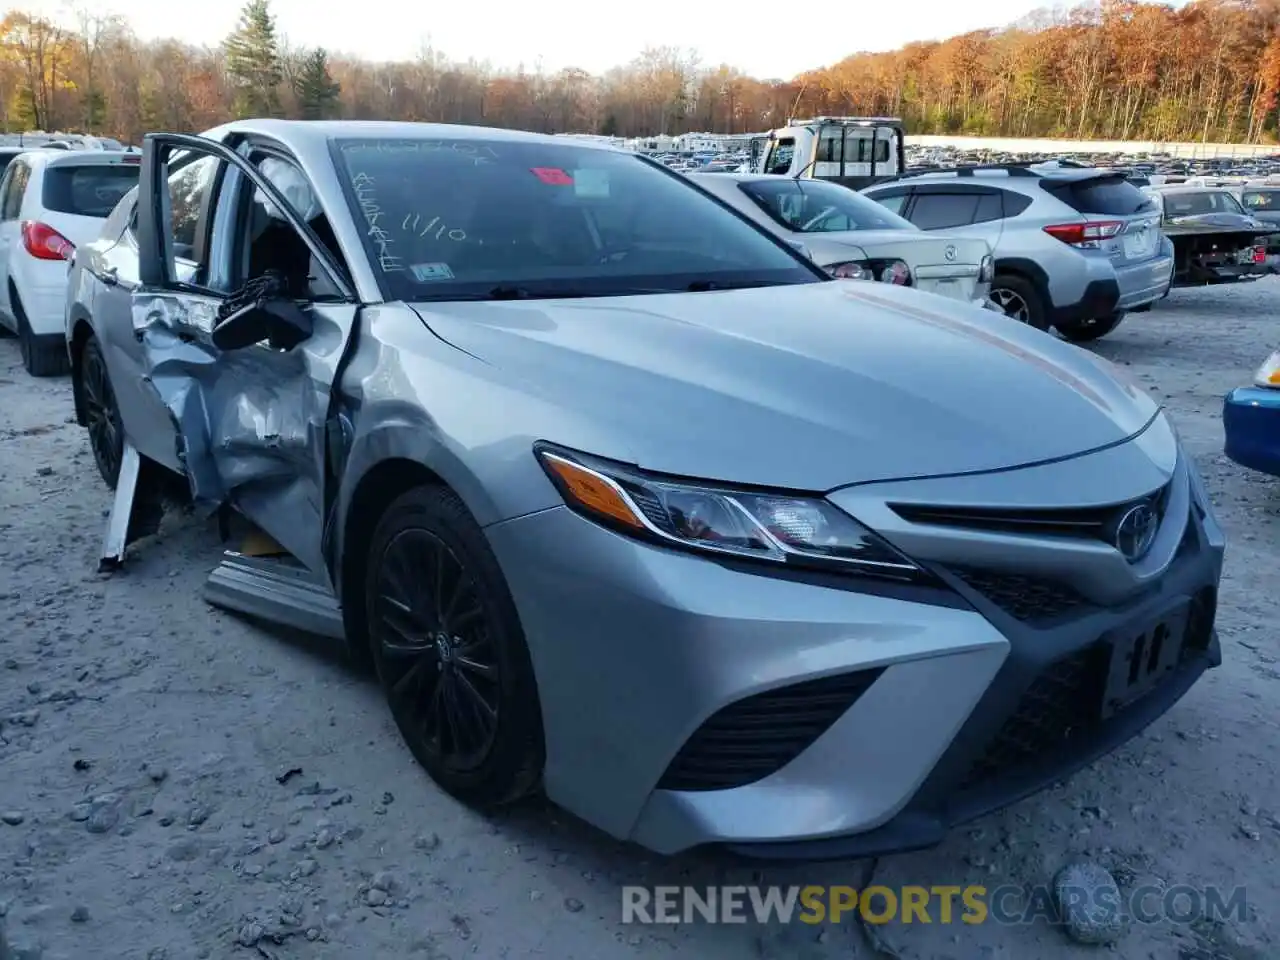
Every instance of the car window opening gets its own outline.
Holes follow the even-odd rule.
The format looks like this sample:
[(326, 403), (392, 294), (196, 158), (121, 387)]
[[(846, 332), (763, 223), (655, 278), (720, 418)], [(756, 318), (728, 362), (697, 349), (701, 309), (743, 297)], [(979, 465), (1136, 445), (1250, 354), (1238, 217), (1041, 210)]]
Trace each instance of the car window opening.
[(788, 230), (801, 233), (818, 233), (881, 229), (917, 231), (917, 227), (880, 204), (845, 187), (818, 180), (804, 181), (787, 178), (747, 180), (739, 184), (739, 189), (771, 219)]

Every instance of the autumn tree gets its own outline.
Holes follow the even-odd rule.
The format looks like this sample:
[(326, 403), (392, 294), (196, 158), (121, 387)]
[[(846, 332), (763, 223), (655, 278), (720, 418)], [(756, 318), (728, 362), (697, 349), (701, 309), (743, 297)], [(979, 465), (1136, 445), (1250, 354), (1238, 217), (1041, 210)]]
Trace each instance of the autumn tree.
[(44, 18), (25, 13), (13, 12), (0, 21), (0, 41), (3, 45), (5, 55), (12, 58), (19, 68), (21, 80), (16, 93), (15, 114), (25, 128), (38, 130), (52, 128), (55, 96), (70, 82), (66, 73), (70, 58), (67, 34), (61, 27)]
[(0, 21), (0, 124), (6, 129), (85, 129), (135, 142), (150, 129), (203, 130), (239, 115), (347, 117), (484, 124), (550, 132), (575, 131), (621, 136), (707, 132), (754, 133), (782, 125), (788, 116), (822, 113), (902, 116), (909, 132), (1162, 141), (1274, 141), (1280, 128), (1280, 0), (1195, 0), (1177, 5), (1136, 0), (1092, 0), (1083, 8), (1040, 11), (1003, 30), (974, 31), (948, 40), (913, 43), (895, 51), (859, 54), (787, 81), (748, 76), (730, 64), (700, 65), (696, 52), (676, 47), (653, 47), (600, 76), (572, 67), (550, 73), (538, 67), (459, 62), (428, 44), (410, 61), (373, 62), (291, 48), (276, 25), (268, 0), (250, 0), (226, 42), (205, 49), (167, 40), (143, 42), (123, 23), (89, 10), (60, 18), (13, 10)]
[(101, 126), (105, 116), (105, 99), (99, 80), (99, 75), (104, 47), (110, 38), (122, 25), (119, 17), (97, 13), (88, 7), (76, 11), (77, 34), (71, 39), (79, 57), (80, 88), (84, 131), (90, 134)]
[(301, 118), (310, 120), (327, 119), (336, 115), (340, 105), (341, 86), (333, 80), (329, 68), (327, 51), (319, 47), (303, 56), (293, 87)]
[(224, 43), (227, 71), (235, 90), (234, 113), (239, 117), (274, 116), (280, 113), (279, 87), (282, 81), (280, 53), (275, 22), (268, 0), (248, 0), (242, 10), (238, 26)]

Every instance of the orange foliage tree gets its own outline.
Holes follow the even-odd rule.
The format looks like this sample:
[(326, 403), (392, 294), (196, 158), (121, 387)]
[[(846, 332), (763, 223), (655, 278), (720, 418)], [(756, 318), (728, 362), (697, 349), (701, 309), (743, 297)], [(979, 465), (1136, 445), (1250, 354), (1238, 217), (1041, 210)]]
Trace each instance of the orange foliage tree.
[[(1280, 0), (1195, 0), (1181, 7), (1133, 0), (1103, 0), (1059, 14), (1037, 13), (1006, 29), (978, 31), (939, 42), (914, 43), (891, 53), (857, 54), (789, 80), (753, 78), (727, 64), (703, 65), (691, 50), (653, 48), (600, 77), (572, 68), (553, 73), (453, 61), (430, 47), (410, 62), (379, 63), (329, 56), (330, 74), (341, 90), (335, 112), (343, 117), (427, 120), (628, 136), (696, 131), (757, 132), (779, 125), (790, 115), (822, 113), (902, 116), (911, 132), (1079, 138), (1248, 142), (1275, 140), (1280, 121)], [(171, 41), (143, 42), (118, 19), (81, 13), (65, 24), (14, 10), (0, 21), (0, 125), (11, 131), (33, 127), (106, 133), (134, 143), (150, 129), (202, 130), (231, 118), (235, 90), (228, 78), (220, 37), (199, 50)], [(293, 85), (306, 51), (292, 50), (282, 44), (280, 111), (287, 116), (302, 115)]]

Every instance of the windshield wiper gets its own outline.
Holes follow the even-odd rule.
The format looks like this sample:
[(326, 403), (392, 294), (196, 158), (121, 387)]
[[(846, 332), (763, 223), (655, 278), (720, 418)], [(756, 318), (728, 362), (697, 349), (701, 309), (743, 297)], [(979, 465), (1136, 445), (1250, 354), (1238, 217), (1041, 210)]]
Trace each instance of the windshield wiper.
[(535, 293), (527, 287), (508, 285), (500, 285), (493, 288), (485, 295), (485, 299), (500, 300), (533, 299), (539, 297), (550, 298), (565, 295), (558, 292), (553, 294), (547, 293)]
[(425, 302), (534, 300), (600, 298), (640, 295), (667, 292), (667, 290), (650, 288), (622, 288), (595, 290), (569, 287), (541, 289), (518, 285), (501, 284), (485, 292), (463, 293), (443, 293), (436, 295), (424, 295), (416, 299)]
[(759, 280), (724, 282), (712, 280), (695, 280), (687, 285), (686, 292), (703, 292), (756, 288), (778, 285), (772, 282)]

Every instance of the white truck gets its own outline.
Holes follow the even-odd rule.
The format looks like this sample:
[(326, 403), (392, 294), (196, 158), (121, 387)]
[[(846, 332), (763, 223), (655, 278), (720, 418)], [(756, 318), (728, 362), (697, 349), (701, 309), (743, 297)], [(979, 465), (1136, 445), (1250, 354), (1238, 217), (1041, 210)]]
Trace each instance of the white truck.
[(903, 172), (906, 168), (905, 127), (898, 118), (820, 116), (808, 119), (789, 119), (786, 126), (751, 140), (750, 172), (788, 176), (794, 178), (828, 180), (857, 190)]

